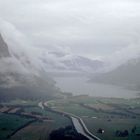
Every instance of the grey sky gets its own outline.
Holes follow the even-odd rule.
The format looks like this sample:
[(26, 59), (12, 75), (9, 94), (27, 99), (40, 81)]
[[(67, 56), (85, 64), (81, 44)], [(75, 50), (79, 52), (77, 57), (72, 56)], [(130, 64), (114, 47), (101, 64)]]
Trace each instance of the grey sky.
[[(0, 17), (4, 20), (8, 21), (15, 26), (17, 30), (24, 34), (33, 44), (33, 46), (46, 48), (48, 50), (62, 50), (70, 52), (74, 54), (78, 54), (94, 58), (98, 57), (115, 56), (120, 57), (118, 56), (123, 55), (121, 58), (130, 56), (132, 57), (138, 54), (136, 53), (140, 51), (139, 41), (140, 27), (140, 0), (11, 0), (0, 0)], [(126, 54), (124, 55), (124, 51)]]

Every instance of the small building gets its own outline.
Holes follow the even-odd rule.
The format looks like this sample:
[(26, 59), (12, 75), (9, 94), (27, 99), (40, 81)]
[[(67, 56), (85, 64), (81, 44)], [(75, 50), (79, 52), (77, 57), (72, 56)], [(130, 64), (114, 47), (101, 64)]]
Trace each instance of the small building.
[(103, 134), (105, 132), (104, 129), (100, 128), (99, 128), (97, 132), (98, 133)]

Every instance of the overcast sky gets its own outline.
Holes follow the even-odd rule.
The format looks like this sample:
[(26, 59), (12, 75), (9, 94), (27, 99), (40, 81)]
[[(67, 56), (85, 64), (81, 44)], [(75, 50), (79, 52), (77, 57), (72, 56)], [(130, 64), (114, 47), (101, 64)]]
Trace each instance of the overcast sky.
[(139, 44), (140, 32), (140, 0), (0, 0), (0, 18), (3, 20), (8, 22), (14, 26), (20, 32), (26, 36), (26, 38), (32, 42), (34, 47), (45, 48), (48, 50), (55, 50), (59, 51), (63, 50), (67, 52), (71, 52), (73, 54), (86, 56), (92, 58), (102, 58), (110, 56), (115, 59), (115, 57), (124, 58), (130, 56), (132, 57), (140, 53), (140, 48)]

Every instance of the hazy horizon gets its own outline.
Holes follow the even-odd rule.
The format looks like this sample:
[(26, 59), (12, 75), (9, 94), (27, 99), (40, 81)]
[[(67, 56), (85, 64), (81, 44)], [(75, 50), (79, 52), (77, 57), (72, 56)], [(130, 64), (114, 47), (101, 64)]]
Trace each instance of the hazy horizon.
[[(8, 43), (13, 45), (17, 50), (22, 46), (27, 49), (31, 56), (36, 56), (38, 52), (43, 51), (50, 52), (58, 52), (72, 57), (75, 56), (83, 56), (94, 60), (96, 59), (111, 63), (111, 65), (118, 65), (125, 62), (130, 59), (137, 57), (139, 57), (140, 52), (140, 48), (139, 46), (140, 42), (139, 37), (140, 32), (139, 28), (140, 16), (140, 8), (139, 10), (140, 2), (137, 0), (123, 0), (125, 1), (117, 0), (98, 0), (100, 1), (92, 0), (73, 0), (69, 1), (61, 0), (59, 2), (55, 0), (44, 1), (42, 0), (15, 0), (11, 2), (10, 0), (0, 0), (0, 31), (4, 36)], [(56, 58), (53, 57), (50, 59), (57, 62)], [(20, 46), (14, 46), (18, 44)]]
[(93, 140), (140, 140), (140, 47), (140, 0), (0, 0), (0, 140)]
[[(1, 86), (16, 86), (18, 83), (28, 81), (36, 81), (32, 76), (44, 78), (44, 80), (52, 81), (48, 77), (55, 74), (61, 77), (65, 76), (80, 75), (86, 75), (92, 80), (95, 73), (105, 72), (122, 64), (126, 64), (124, 66), (105, 77), (101, 82), (108, 81), (108, 85), (114, 83), (116, 84), (120, 83), (124, 86), (129, 86), (133, 88), (139, 89), (140, 82), (137, 73), (139, 70), (140, 46), (140, 38), (139, 40), (140, 32), (139, 28), (140, 16), (140, 8), (139, 10), (140, 2), (137, 0), (105, 0), (107, 1), (101, 0), (73, 0), (69, 1), (61, 0), (60, 1), (52, 0), (45, 1), (41, 0), (16, 0), (12, 1), (8, 0), (4, 1), (0, 0), (0, 34), (7, 45), (9, 53), (11, 57), (1, 59), (0, 64), (2, 68), (0, 71), (2, 75), (1, 78)], [(25, 75), (26, 79), (17, 78), (20, 74)], [(129, 61), (138, 65), (134, 67)], [(118, 78), (121, 74), (120, 81)], [(129, 82), (131, 78), (133, 82)]]

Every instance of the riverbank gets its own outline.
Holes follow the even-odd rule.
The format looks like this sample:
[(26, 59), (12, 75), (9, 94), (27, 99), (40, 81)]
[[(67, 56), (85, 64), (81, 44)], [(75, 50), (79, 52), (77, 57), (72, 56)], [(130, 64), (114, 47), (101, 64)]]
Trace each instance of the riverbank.
[(81, 134), (88, 138), (90, 140), (102, 140), (100, 139), (94, 135), (90, 132), (89, 131), (86, 126), (82, 119), (82, 118), (79, 117), (71, 113), (69, 113), (65, 112), (52, 109), (48, 107), (48, 103), (47, 102), (43, 103), (42, 104), (41, 106), (41, 101), (40, 104), (41, 107), (44, 106), (43, 109), (47, 108), (48, 109), (51, 111), (52, 111), (59, 114), (67, 116), (70, 120), (71, 119), (73, 125), (76, 131)]
[[(72, 114), (81, 118), (86, 125), (86, 126), (90, 132), (91, 132), (101, 139), (106, 140), (124, 140), (128, 139), (128, 136), (124, 137), (119, 137), (119, 138), (115, 135), (118, 130), (124, 132), (122, 131), (127, 130), (131, 135), (131, 131), (133, 127), (138, 125), (140, 126), (140, 99), (133, 99), (113, 98), (103, 98), (80, 95), (81, 96), (76, 96), (70, 97), (66, 99), (60, 99), (48, 102), (47, 105), (54, 110), (64, 112), (66, 112), (72, 116)], [(99, 130), (103, 130), (103, 133), (99, 133), (98, 129)]]

